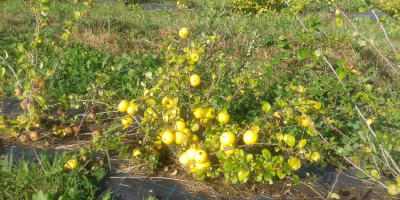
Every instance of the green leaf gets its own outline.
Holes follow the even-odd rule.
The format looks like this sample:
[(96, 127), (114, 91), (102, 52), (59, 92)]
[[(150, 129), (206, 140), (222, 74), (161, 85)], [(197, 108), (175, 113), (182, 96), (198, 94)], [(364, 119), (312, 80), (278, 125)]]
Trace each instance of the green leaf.
[(281, 170), (280, 168), (277, 172), (277, 175), (279, 179), (282, 179), (287, 175), (281, 171)]
[(262, 108), (262, 112), (263, 110), (265, 113), (269, 113), (267, 112), (271, 109), (271, 105), (267, 102), (265, 102)]
[(232, 175), (231, 178), (231, 182), (232, 184), (236, 184), (238, 181), (238, 177), (237, 179), (236, 175)]
[(356, 174), (357, 177), (362, 179), (367, 177), (368, 176), (364, 173), (360, 171), (359, 170)]
[(330, 196), (330, 198), (335, 199), (340, 199), (340, 196), (338, 194), (334, 193), (333, 192)]
[(291, 147), (292, 147), (294, 146), (296, 141), (295, 142), (295, 138), (291, 135), (287, 134), (284, 136), (284, 139), (285, 143)]
[(299, 50), (298, 55), (298, 56), (301, 60), (305, 60), (303, 59), (307, 58), (308, 55), (307, 52), (303, 50)]
[(44, 97), (38, 96), (37, 95), (36, 100), (40, 106), (44, 106), (46, 102), (47, 101), (43, 98)]
[(216, 155), (219, 160), (223, 160), (225, 156), (224, 155), (223, 151), (219, 150), (220, 151), (217, 151)]
[(261, 182), (263, 178), (263, 176), (259, 175), (260, 176), (255, 176), (254, 179), (256, 182)]
[[(246, 155), (246, 160), (247, 162), (251, 162), (253, 160), (253, 154), (248, 154)], [(222, 152), (222, 151), (221, 151)], [(218, 154), (218, 153), (217, 154)], [(217, 156), (218, 156), (218, 155)]]
[(282, 14), (283, 13), (286, 13), (287, 14), (289, 18), (294, 18), (295, 17), (293, 13), (287, 8), (285, 8), (281, 9)]
[(322, 54), (323, 53), (319, 50), (315, 50), (315, 52), (314, 52), (317, 57), (320, 57)]
[(30, 69), (29, 72), (29, 78), (34, 79), (36, 76), (36, 74), (34, 70), (32, 69)]
[(272, 179), (272, 178), (271, 174), (267, 172), (268, 173), (265, 173), (263, 177), (265, 181), (273, 180)]
[(300, 181), (298, 176), (297, 175), (293, 175), (293, 179), (295, 184), (298, 185), (300, 184)]
[(204, 180), (206, 173), (202, 173), (202, 174), (196, 177), (196, 179), (200, 181), (203, 180)]
[(244, 171), (240, 171), (238, 174), (238, 177), (241, 182), (245, 182), (243, 180), (249, 176), (250, 172), (251, 171), (247, 171), (243, 170)]
[(378, 175), (378, 171), (377, 170), (373, 170), (372, 169), (371, 174), (373, 177), (377, 177)]
[(370, 19), (366, 19), (365, 22), (366, 25), (371, 26), (375, 24), (375, 22), (374, 21)]
[(263, 157), (268, 160), (269, 159), (271, 158), (271, 154), (269, 150), (267, 149), (263, 149), (265, 150), (262, 150)]
[(231, 161), (226, 161), (228, 162), (224, 163), (223, 168), (228, 171), (229, 171), (233, 170), (235, 166), (234, 165)]
[(199, 131), (199, 124), (195, 123), (191, 125), (190, 130), (193, 132), (197, 131), (198, 129)]
[(339, 27), (341, 27), (343, 24), (343, 19), (339, 17), (337, 17), (335, 21), (336, 21), (336, 25)]
[(359, 10), (359, 12), (364, 12), (368, 9), (366, 8), (364, 8), (360, 7)]
[(288, 165), (289, 165), (291, 169), (295, 171), (301, 167), (301, 164), (299, 159), (292, 157), (288, 159)]

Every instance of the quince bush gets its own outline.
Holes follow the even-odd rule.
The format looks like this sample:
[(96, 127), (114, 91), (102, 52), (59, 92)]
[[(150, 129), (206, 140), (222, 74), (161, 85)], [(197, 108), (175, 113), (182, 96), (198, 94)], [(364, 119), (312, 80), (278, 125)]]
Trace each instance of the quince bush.
[[(284, 7), (284, 1), (282, 0), (229, 0), (234, 10), (238, 12), (243, 14), (248, 13), (262, 13), (267, 11), (268, 10), (272, 10), (279, 9), (283, 7)], [(297, 6), (305, 6), (309, 5), (311, 2), (316, 0), (288, 0), (286, 1)]]
[[(207, 55), (207, 51), (210, 44), (216, 42), (217, 37), (210, 36), (201, 41), (189, 40), (189, 46), (182, 49), (176, 49), (173, 44), (186, 43), (191, 36), (180, 34), (182, 38), (189, 38), (177, 41), (174, 37), (170, 37), (165, 41), (161, 50), (165, 52), (164, 57), (166, 64), (158, 69), (155, 74), (147, 72), (148, 79), (142, 83), (144, 94), (141, 98), (134, 99), (129, 102), (122, 100), (119, 106), (120, 112), (125, 112), (131, 108), (135, 111), (128, 116), (134, 118), (128, 123), (124, 122), (124, 129), (128, 129), (135, 120), (142, 119), (137, 133), (143, 135), (140, 148), (133, 150), (132, 157), (138, 162), (148, 162), (148, 157), (157, 158), (164, 156), (170, 159), (179, 160), (183, 168), (191, 172), (198, 180), (217, 178), (223, 173), (226, 182), (235, 184), (239, 181), (245, 183), (251, 178), (258, 182), (267, 181), (272, 184), (276, 178), (282, 179), (287, 176), (292, 175), (295, 183), (299, 184), (299, 178), (292, 173), (301, 167), (300, 159), (306, 159), (312, 162), (320, 160), (319, 152), (312, 152), (307, 149), (307, 138), (315, 136), (312, 119), (308, 114), (318, 111), (323, 105), (318, 102), (308, 100), (304, 98), (289, 98), (277, 100), (272, 106), (267, 102), (263, 102), (260, 109), (264, 113), (255, 117), (252, 123), (245, 122), (239, 123), (234, 119), (240, 119), (240, 116), (229, 116), (229, 108), (241, 97), (246, 94), (251, 95), (260, 84), (259, 73), (244, 71), (235, 74), (231, 81), (227, 80), (224, 75), (229, 68), (224, 64), (224, 54), (216, 55)], [(245, 152), (250, 148), (257, 146), (268, 146), (257, 155)], [(304, 92), (304, 87), (288, 86), (288, 94)], [(287, 161), (281, 155), (272, 156), (270, 150), (277, 152), (282, 152), (291, 156)], [(285, 130), (285, 124), (296, 127)], [(308, 135), (300, 134), (307, 129)]]
[(393, 0), (389, 1), (385, 0), (380, 0), (376, 2), (381, 5), (385, 11), (391, 14), (395, 16), (393, 17), (400, 18), (400, 0)]

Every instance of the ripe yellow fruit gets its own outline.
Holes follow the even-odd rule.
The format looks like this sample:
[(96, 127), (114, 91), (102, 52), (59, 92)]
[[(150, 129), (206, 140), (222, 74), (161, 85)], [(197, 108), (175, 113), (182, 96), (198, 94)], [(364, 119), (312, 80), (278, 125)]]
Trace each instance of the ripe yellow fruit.
[(179, 158), (180, 164), (181, 162), (184, 166), (185, 165), (189, 163), (189, 158), (188, 160), (187, 155), (185, 151), (183, 154), (182, 152), (182, 154)]
[(234, 144), (236, 140), (236, 139), (235, 135), (231, 132), (226, 132), (222, 134), (220, 138), (220, 141), (222, 145), (226, 146), (232, 144)]
[(191, 75), (190, 78), (190, 82), (191, 86), (195, 87), (198, 86), (201, 82), (201, 80), (199, 76), (197, 75)]
[(211, 166), (211, 162), (207, 159), (204, 163), (195, 163), (195, 165), (198, 170), (205, 169)]
[(193, 62), (198, 62), (200, 58), (199, 54), (195, 52), (191, 53), (190, 52), (190, 57)]
[(121, 112), (126, 112), (129, 106), (129, 102), (126, 100), (122, 100), (118, 106), (118, 110)]
[(68, 171), (71, 170), (76, 169), (77, 165), (77, 163), (75, 159), (72, 159), (68, 161), (67, 164), (63, 165), (65, 166), (63, 167), (64, 171)]
[(132, 154), (134, 158), (135, 157), (137, 159), (140, 157), (138, 156), (142, 154), (139, 149), (134, 149)]
[(193, 112), (194, 117), (198, 119), (202, 118), (203, 116), (203, 112), (204, 112), (202, 108), (196, 108)]
[(183, 131), (186, 127), (186, 126), (185, 122), (181, 121), (177, 121), (176, 124), (176, 128), (178, 131), (182, 131), (183, 133)]
[(193, 164), (189, 166), (189, 171), (193, 172), (194, 173), (198, 171), (198, 169), (195, 164)]
[(158, 114), (154, 112), (151, 114), (151, 121), (154, 122), (158, 119)]
[(243, 136), (243, 141), (247, 144), (253, 144), (257, 142), (258, 138), (258, 134), (254, 133), (252, 130), (248, 130), (248, 132), (247, 130)]
[(192, 133), (191, 132), (189, 128), (185, 128), (181, 131), (184, 133), (188, 135)]
[[(235, 153), (235, 150), (230, 148), (235, 148), (236, 145), (235, 144), (231, 145), (233, 147), (226, 146), (221, 144), (220, 149), (220, 150), (224, 152), (225, 155), (231, 155)], [(226, 149), (232, 149), (230, 150), (224, 150)]]
[(166, 97), (164, 97), (162, 101), (163, 106), (167, 109), (170, 109), (174, 107), (174, 100), (170, 98)]
[[(398, 194), (394, 191), (388, 188), (387, 190), (390, 195), (396, 195)], [(400, 188), (397, 188), (395, 184), (393, 184), (389, 186), (391, 188), (399, 192), (400, 192), (399, 189)]]
[(186, 153), (187, 157), (189, 161), (190, 162), (194, 161), (197, 150), (196, 148), (191, 148), (187, 150)]
[(162, 140), (164, 143), (168, 145), (174, 143), (175, 141), (175, 134), (170, 131), (165, 131), (162, 136)]
[(187, 136), (182, 132), (178, 131), (175, 133), (175, 143), (179, 145), (183, 143), (185, 138), (183, 137)]
[(127, 113), (130, 115), (134, 115), (138, 109), (138, 106), (135, 104), (131, 103), (127, 109)]
[(228, 122), (230, 118), (229, 114), (223, 113), (219, 113), (218, 116), (218, 121), (221, 123), (227, 123)]
[(203, 117), (207, 119), (211, 119), (214, 118), (215, 114), (215, 110), (213, 108), (209, 107), (209, 108), (204, 109), (203, 113)]
[(122, 118), (122, 123), (123, 125), (127, 126), (133, 123), (133, 118), (130, 116), (124, 116), (126, 117)]
[(202, 164), (203, 163), (207, 161), (208, 159), (208, 155), (206, 151), (204, 150), (197, 150), (195, 156), (195, 162), (198, 163)]
[(160, 141), (155, 141), (154, 144), (156, 146), (157, 150), (161, 150), (162, 148), (162, 142)]
[(192, 141), (199, 142), (199, 139), (197, 135), (193, 135), (192, 137)]
[(183, 28), (179, 31), (179, 36), (184, 39), (188, 37), (190, 33), (188, 28), (185, 27)]

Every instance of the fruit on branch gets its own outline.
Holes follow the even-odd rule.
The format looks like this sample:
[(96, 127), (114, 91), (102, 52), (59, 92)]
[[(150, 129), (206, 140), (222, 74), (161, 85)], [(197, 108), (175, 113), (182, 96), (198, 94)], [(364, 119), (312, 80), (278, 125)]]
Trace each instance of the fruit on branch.
[(207, 160), (203, 162), (205, 163), (197, 163), (196, 161), (195, 165), (198, 170), (205, 169), (211, 166), (211, 162), (207, 159)]
[(92, 107), (91, 112), (95, 113), (99, 111), (99, 107), (95, 105), (95, 106)]
[(258, 134), (251, 130), (249, 130), (245, 132), (243, 136), (243, 140), (245, 143), (246, 144), (253, 144), (257, 142), (258, 138)]
[(197, 150), (195, 156), (195, 162), (198, 163), (202, 164), (206, 162), (208, 159), (208, 155), (206, 151), (204, 150)]
[(124, 116), (126, 117), (122, 118), (122, 124), (126, 126), (127, 126), (133, 123), (133, 118), (132, 117), (128, 115), (129, 116)]
[(22, 95), (23, 91), (21, 88), (16, 88), (14, 91), (15, 96), (19, 96)]
[(200, 77), (197, 75), (191, 75), (190, 78), (190, 85), (194, 87), (198, 86), (199, 84), (200, 86), (201, 81)]
[(175, 142), (175, 134), (170, 131), (165, 131), (162, 135), (162, 140), (165, 144), (169, 145)]
[(192, 134), (191, 133), (190, 129), (189, 128), (185, 128), (181, 131), (184, 133), (188, 135)]
[(189, 148), (186, 152), (187, 157), (190, 163), (191, 162), (195, 160), (195, 157), (197, 150), (196, 148)]
[(183, 143), (188, 141), (188, 139), (189, 139), (185, 133), (178, 131), (175, 133), (175, 143), (179, 145)]
[(169, 109), (173, 108), (174, 106), (174, 100), (168, 97), (164, 97), (162, 100), (162, 105), (163, 103), (164, 108)]
[(19, 141), (22, 143), (26, 143), (28, 140), (28, 136), (25, 134), (21, 134), (19, 137)]
[(191, 52), (193, 53), (190, 53), (190, 59), (194, 62), (198, 62), (200, 58), (199, 54), (195, 52)]
[(203, 117), (207, 119), (213, 119), (215, 115), (215, 110), (213, 108), (209, 107), (209, 108), (204, 109), (203, 113)]
[[(226, 146), (222, 144), (221, 143), (220, 150), (224, 152), (225, 155), (231, 155), (235, 153), (235, 151), (236, 150), (232, 149), (236, 147), (236, 143), (232, 144), (228, 146)], [(231, 150), (226, 150), (229, 149)]]
[(179, 31), (179, 36), (184, 39), (188, 37), (190, 33), (188, 28), (184, 27)]
[(93, 130), (92, 133), (93, 135), (102, 136), (102, 132), (99, 130)]
[(220, 140), (221, 144), (225, 146), (235, 143), (236, 139), (235, 135), (231, 132), (227, 132), (223, 133), (220, 137)]
[(24, 99), (23, 99), (21, 103), (21, 108), (25, 110), (29, 110), (30, 108), (34, 106), (34, 105), (33, 103), (29, 101), (28, 97)]
[(189, 166), (189, 171), (193, 172), (194, 173), (198, 171), (198, 169), (195, 164), (193, 164)]
[(34, 92), (38, 93), (39, 92), (39, 88), (34, 88)]
[(34, 81), (36, 84), (40, 84), (41, 80), (40, 81), (40, 77), (35, 77)]
[(127, 111), (127, 112), (129, 115), (133, 115), (137, 112), (138, 108), (138, 105), (131, 103), (128, 108)]
[(193, 114), (195, 118), (199, 119), (203, 117), (203, 109), (201, 108), (196, 108), (193, 112)]
[(60, 110), (57, 110), (56, 113), (56, 115), (61, 117), (62, 116), (64, 115), (64, 112)]
[(73, 170), (77, 168), (77, 161), (74, 159), (72, 159), (68, 161), (67, 164), (65, 164), (63, 168), (65, 172), (67, 172), (71, 170)]
[(126, 100), (122, 100), (118, 106), (118, 110), (121, 112), (126, 112), (129, 106), (129, 102)]
[(155, 141), (154, 144), (156, 146), (157, 150), (161, 150), (162, 148), (162, 142), (160, 141)]
[(35, 131), (34, 131), (30, 133), (29, 136), (32, 141), (36, 141), (40, 136), (39, 132)]
[(218, 116), (218, 120), (220, 123), (224, 123), (224, 124), (228, 122), (230, 118), (229, 114), (223, 113), (219, 113)]
[(175, 127), (178, 131), (182, 131), (183, 133), (183, 131), (186, 127), (186, 125), (184, 121), (177, 121), (176, 123), (176, 127)]
[(185, 165), (189, 163), (190, 163), (189, 158), (188, 160), (187, 154), (185, 151), (184, 154), (183, 152), (179, 158), (180, 163), (184, 165)]

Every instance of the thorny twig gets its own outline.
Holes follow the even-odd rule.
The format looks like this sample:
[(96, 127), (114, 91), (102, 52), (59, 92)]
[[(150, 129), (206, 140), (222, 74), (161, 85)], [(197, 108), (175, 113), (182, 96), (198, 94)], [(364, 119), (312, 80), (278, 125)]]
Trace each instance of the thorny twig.
[[(352, 104), (361, 118), (367, 126), (371, 133), (374, 137), (378, 137), (377, 136), (374, 130), (370, 127), (366, 121), (366, 119), (360, 110), (356, 103), (352, 98), (346, 86), (339, 76), (336, 72), (332, 65), (328, 60), (324, 54), (320, 54), (325, 62), (330, 68), (334, 74), (337, 78), (339, 82), (342, 86), (344, 90), (350, 98), (350, 100)], [(393, 171), (397, 176), (400, 172), (400, 169), (394, 160), (387, 151), (383, 149), (383, 145), (379, 143), (379, 148), (383, 151), (384, 155), (386, 155), (392, 163), (394, 167), (397, 171)], [(310, 34), (309, 30), (308, 30), (295, 12), (292, 12), (303, 28), (308, 34)], [(388, 63), (391, 67), (392, 66), (391, 64), (381, 53), (373, 44), (371, 44), (381, 55)], [(342, 14), (347, 20), (350, 23), (357, 29), (354, 24), (352, 24), (345, 14), (341, 11)], [(321, 51), (322, 51), (320, 45), (316, 45), (317, 49)], [(284, 0), (285, 4), (289, 7), (288, 1)], [(338, 10), (340, 11), (338, 7), (335, 5)], [(369, 39), (367, 41), (370, 43)]]

